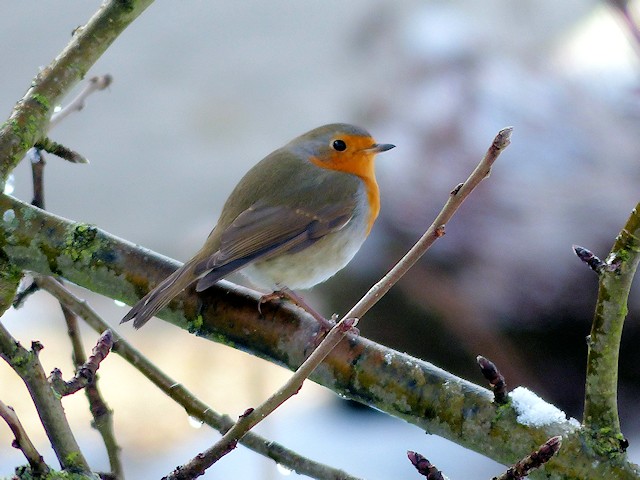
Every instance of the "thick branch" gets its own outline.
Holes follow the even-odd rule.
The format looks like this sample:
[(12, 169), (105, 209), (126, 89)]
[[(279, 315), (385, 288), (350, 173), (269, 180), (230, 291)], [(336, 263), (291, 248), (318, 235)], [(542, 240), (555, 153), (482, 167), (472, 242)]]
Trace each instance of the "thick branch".
[[(567, 421), (534, 427), (517, 424), (516, 414), (510, 406), (496, 407), (491, 392), (456, 377), (428, 363), (384, 347), (361, 337), (350, 337), (338, 345), (310, 378), (340, 394), (377, 408), (506, 464), (513, 464), (552, 436), (563, 435), (563, 450), (544, 469), (550, 479), (578, 479), (585, 480), (605, 478), (639, 479), (640, 473), (633, 464), (601, 462), (592, 466), (594, 458), (578, 437), (575, 426)], [(0, 195), (0, 217), (8, 219), (0, 223), (0, 251), (13, 263), (21, 268), (47, 274), (55, 273), (102, 295), (132, 303), (178, 267), (178, 263), (89, 226), (62, 219), (5, 195)], [(302, 310), (286, 304), (264, 304), (261, 318), (257, 311), (258, 293), (223, 281), (197, 296), (191, 288), (180, 294), (170, 306), (158, 314), (161, 318), (210, 340), (225, 343), (291, 369), (298, 368), (316, 341), (318, 323)]]
[(110, 0), (105, 2), (84, 27), (78, 28), (66, 48), (46, 67), (34, 79), (31, 87), (20, 101), (16, 105), (10, 117), (0, 128), (0, 182), (3, 183), (9, 173), (21, 160), (29, 148), (46, 136), (49, 121), (53, 108), (86, 74), (89, 69), (125, 28), (150, 4), (152, 0)]
[(605, 263), (606, 267), (599, 270), (599, 293), (589, 341), (584, 416), (583, 423), (585, 427), (588, 442), (598, 456), (608, 457), (624, 453), (627, 444), (621, 432), (617, 404), (618, 370), (619, 352), (623, 327), (627, 312), (627, 302), (632, 282), (640, 260), (640, 202), (632, 212), (625, 226), (619, 234)]

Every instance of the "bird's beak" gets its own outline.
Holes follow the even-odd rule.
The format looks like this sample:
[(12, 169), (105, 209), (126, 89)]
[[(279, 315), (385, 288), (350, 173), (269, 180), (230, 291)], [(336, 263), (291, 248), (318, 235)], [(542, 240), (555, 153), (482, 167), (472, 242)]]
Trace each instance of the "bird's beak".
[(366, 149), (366, 151), (374, 153), (379, 153), (387, 151), (396, 147), (392, 144), (374, 144), (373, 146)]

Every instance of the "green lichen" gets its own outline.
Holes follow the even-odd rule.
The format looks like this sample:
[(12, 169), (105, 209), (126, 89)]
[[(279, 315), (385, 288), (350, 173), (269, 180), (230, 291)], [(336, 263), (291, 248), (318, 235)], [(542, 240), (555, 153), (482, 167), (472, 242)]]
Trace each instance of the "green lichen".
[(95, 252), (100, 249), (100, 242), (95, 242), (98, 230), (95, 226), (86, 224), (75, 224), (69, 231), (65, 239), (65, 244), (62, 253), (74, 262), (81, 262), (86, 263), (91, 260)]
[(79, 452), (73, 451), (75, 452), (71, 452), (65, 456), (64, 463), (67, 467), (72, 469), (75, 467), (74, 466), (80, 470), (82, 469), (82, 458)]
[(11, 357), (11, 364), (14, 368), (19, 369), (32, 365), (32, 353), (27, 351), (27, 352), (23, 354), (17, 353)]
[(48, 112), (50, 108), (50, 103), (47, 97), (41, 94), (37, 93), (35, 93), (32, 98), (35, 101), (40, 105), (42, 106), (46, 113), (47, 112)]
[(26, 480), (79, 480), (100, 479), (96, 474), (86, 474), (67, 471), (57, 471), (51, 470), (44, 476), (34, 474), (29, 465), (24, 465), (15, 468), (15, 476), (11, 479)]
[(204, 324), (204, 319), (202, 315), (198, 314), (195, 319), (191, 322), (189, 324), (189, 330), (191, 333), (195, 333), (197, 331), (201, 330)]
[(628, 442), (620, 432), (615, 433), (611, 427), (603, 427), (598, 430), (594, 430), (585, 432), (585, 442), (597, 456), (607, 459), (611, 461), (623, 460)]

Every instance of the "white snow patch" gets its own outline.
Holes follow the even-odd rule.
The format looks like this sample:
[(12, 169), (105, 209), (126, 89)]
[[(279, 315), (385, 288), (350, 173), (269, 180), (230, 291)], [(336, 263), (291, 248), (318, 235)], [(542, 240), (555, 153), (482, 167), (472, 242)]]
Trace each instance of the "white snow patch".
[[(554, 423), (567, 421), (567, 417), (565, 413), (553, 405), (546, 402), (529, 390), (523, 387), (518, 387), (509, 394), (511, 398), (513, 406), (517, 414), (517, 421), (523, 425), (532, 426), (544, 426)], [(579, 426), (576, 420), (572, 419), (574, 425)]]

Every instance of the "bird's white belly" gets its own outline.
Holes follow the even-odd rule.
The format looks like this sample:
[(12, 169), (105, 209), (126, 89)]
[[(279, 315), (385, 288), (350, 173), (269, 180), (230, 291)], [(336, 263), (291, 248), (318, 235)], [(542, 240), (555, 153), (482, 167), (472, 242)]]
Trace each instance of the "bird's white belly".
[(366, 238), (367, 234), (366, 215), (355, 217), (342, 229), (324, 237), (302, 251), (291, 254), (285, 254), (248, 265), (241, 272), (248, 277), (250, 281), (261, 287), (273, 289), (283, 286), (293, 289), (306, 289), (326, 280), (345, 267), (357, 252)]

